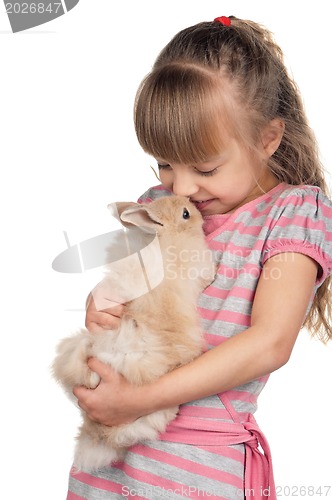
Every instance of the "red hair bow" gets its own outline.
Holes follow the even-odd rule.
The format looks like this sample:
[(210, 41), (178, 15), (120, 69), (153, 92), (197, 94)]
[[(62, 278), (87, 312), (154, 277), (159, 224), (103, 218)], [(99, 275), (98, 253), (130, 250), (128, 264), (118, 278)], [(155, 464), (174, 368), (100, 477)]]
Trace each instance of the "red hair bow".
[(219, 22), (224, 25), (226, 26), (230, 26), (231, 25), (231, 21), (230, 18), (229, 18), (225, 16), (220, 16), (222, 17), (218, 17), (214, 19), (215, 22)]

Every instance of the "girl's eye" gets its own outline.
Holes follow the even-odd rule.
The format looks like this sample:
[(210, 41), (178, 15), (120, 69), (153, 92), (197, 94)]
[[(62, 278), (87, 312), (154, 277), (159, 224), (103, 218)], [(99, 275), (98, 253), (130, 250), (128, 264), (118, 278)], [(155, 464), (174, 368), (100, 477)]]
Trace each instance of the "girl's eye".
[[(207, 176), (205, 177), (211, 176), (217, 173), (218, 169), (219, 168), (215, 168), (209, 171), (203, 171), (193, 167), (194, 172), (202, 176)], [(172, 168), (170, 164), (164, 164), (158, 163), (158, 169), (161, 170), (172, 170)]]
[(209, 171), (203, 171), (196, 169), (195, 168), (195, 172), (196, 172), (201, 175), (204, 176), (211, 176), (215, 174), (216, 172), (217, 174), (218, 169), (216, 168), (214, 169), (213, 169)]
[(158, 163), (157, 165), (159, 170), (164, 169), (171, 169), (171, 166), (168, 164), (162, 164)]

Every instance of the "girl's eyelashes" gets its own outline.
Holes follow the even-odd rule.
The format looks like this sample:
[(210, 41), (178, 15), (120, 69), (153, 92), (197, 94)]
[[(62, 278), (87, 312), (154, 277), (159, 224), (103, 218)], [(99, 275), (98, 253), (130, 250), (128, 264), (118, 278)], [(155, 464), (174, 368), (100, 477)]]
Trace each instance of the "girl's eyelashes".
[[(213, 169), (209, 171), (202, 171), (194, 167), (193, 166), (193, 170), (200, 175), (205, 176), (211, 176), (217, 173), (218, 169), (218, 167)], [(170, 164), (164, 164), (158, 163), (158, 169), (160, 170), (164, 169), (165, 170), (172, 170), (172, 168)]]
[(164, 169), (170, 168), (171, 170), (171, 166), (169, 164), (165, 164), (157, 163), (158, 168), (159, 170)]
[(209, 171), (201, 171), (195, 168), (194, 171), (198, 173), (203, 176), (211, 176), (217, 173), (218, 169), (219, 168), (215, 168)]

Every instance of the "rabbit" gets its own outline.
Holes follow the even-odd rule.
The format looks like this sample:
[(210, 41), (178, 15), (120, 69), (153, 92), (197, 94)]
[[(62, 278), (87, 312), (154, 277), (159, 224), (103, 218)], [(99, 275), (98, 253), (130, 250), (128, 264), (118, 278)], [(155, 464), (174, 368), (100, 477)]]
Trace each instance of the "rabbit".
[[(163, 278), (158, 285), (127, 303), (119, 327), (113, 330), (93, 334), (82, 328), (75, 336), (61, 340), (57, 348), (57, 353), (52, 366), (53, 376), (73, 399), (72, 388), (79, 384), (94, 389), (100, 381), (99, 376), (88, 368), (87, 359), (92, 356), (111, 366), (131, 383), (139, 385), (151, 382), (169, 371), (189, 362), (204, 351), (204, 342), (196, 305), (199, 295), (215, 278), (216, 266), (213, 254), (206, 245), (202, 226), (203, 220), (199, 211), (186, 197), (173, 195), (161, 197), (150, 203), (143, 204), (122, 202), (116, 204), (121, 223), (128, 228), (135, 228), (156, 235), (160, 248), (160, 252), (155, 251), (147, 267), (148, 272), (162, 258)], [(128, 447), (142, 441), (155, 439), (177, 415), (178, 406), (143, 416), (131, 423), (110, 427), (92, 421), (82, 412), (83, 420), (76, 443), (73, 466), (76, 470), (91, 471), (123, 459)], [(115, 278), (125, 283), (128, 277), (131, 290), (135, 283), (137, 269), (123, 270), (122, 276), (120, 270), (106, 274), (110, 289), (116, 287)]]

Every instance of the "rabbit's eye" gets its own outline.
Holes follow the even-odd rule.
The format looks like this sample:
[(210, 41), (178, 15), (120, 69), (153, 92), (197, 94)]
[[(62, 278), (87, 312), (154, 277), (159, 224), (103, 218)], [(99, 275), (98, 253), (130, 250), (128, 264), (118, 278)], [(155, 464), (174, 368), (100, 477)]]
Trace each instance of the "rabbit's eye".
[(185, 208), (183, 210), (183, 219), (188, 219), (190, 218), (190, 214), (188, 210)]

